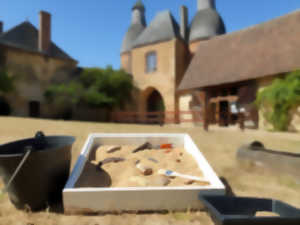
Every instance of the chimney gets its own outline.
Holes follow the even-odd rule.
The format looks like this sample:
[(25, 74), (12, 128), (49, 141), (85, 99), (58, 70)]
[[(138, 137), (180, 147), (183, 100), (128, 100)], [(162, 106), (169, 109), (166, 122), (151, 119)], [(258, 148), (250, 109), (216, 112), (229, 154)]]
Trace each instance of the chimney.
[(215, 0), (198, 0), (198, 11), (201, 10), (209, 8), (214, 9), (215, 9)]
[(3, 32), (3, 23), (4, 22), (0, 21), (0, 34), (4, 33)]
[(38, 36), (38, 46), (40, 51), (46, 52), (49, 50), (51, 42), (51, 16), (48, 12), (42, 11), (41, 11), (39, 15), (40, 17), (39, 38)]
[(180, 34), (184, 41), (185, 40), (186, 42), (187, 38), (187, 34), (188, 18), (188, 11), (187, 7), (183, 6), (181, 6), (180, 9), (180, 16), (181, 14), (180, 23)]

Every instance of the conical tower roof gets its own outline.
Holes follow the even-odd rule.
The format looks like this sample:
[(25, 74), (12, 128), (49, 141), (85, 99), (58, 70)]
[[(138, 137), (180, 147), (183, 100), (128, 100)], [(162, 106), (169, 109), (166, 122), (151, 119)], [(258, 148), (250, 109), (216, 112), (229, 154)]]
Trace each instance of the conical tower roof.
[(151, 23), (142, 33), (137, 39), (132, 47), (136, 47), (151, 44), (160, 42), (170, 40), (174, 38), (178, 38), (180, 35), (179, 30), (179, 26), (175, 20), (170, 12), (171, 11), (163, 11), (159, 13), (158, 13), (154, 19)]
[(138, 0), (132, 9), (132, 21), (130, 26), (127, 32), (124, 37), (121, 49), (121, 54), (127, 52), (131, 50), (135, 41), (144, 30), (146, 26), (145, 18), (144, 11), (145, 13), (145, 9), (144, 5), (141, 0)]
[(142, 1), (140, 0), (138, 0), (134, 6), (133, 6), (132, 10), (137, 9), (145, 11), (145, 7)]
[(190, 30), (189, 41), (193, 41), (201, 39), (205, 39), (218, 35), (224, 34), (226, 31), (224, 23), (221, 17), (217, 11), (216, 12), (215, 4), (215, 0), (198, 0), (198, 10), (195, 16), (192, 21)]

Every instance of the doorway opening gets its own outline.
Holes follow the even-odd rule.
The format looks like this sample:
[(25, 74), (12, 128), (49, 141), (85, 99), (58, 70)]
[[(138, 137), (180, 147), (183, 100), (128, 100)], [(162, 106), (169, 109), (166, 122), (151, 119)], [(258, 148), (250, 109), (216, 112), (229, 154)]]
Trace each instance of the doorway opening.
[(41, 117), (40, 116), (40, 102), (36, 101), (30, 101), (29, 104), (29, 116), (35, 118)]
[(149, 95), (147, 99), (147, 112), (151, 113), (152, 112), (163, 113), (159, 115), (158, 114), (148, 115), (147, 118), (151, 120), (149, 121), (157, 121), (157, 123), (163, 123), (165, 116), (163, 112), (165, 111), (165, 107), (162, 96), (161, 95), (157, 90), (153, 90)]
[(220, 126), (228, 126), (229, 124), (229, 105), (228, 101), (222, 101), (218, 104), (220, 104), (220, 115), (219, 120)]
[(2, 116), (6, 116), (11, 114), (11, 108), (9, 104), (6, 100), (5, 98), (0, 96), (0, 115)]

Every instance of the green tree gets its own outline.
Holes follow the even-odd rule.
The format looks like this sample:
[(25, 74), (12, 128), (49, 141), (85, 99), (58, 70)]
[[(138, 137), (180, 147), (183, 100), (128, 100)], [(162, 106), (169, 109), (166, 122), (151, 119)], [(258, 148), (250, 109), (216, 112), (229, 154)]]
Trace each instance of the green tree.
[(7, 71), (6, 73), (6, 70), (2, 69), (0, 71), (0, 94), (2, 93), (6, 93), (12, 91), (14, 87), (13, 84), (13, 80), (10, 76), (9, 78)]
[(266, 120), (273, 125), (274, 130), (285, 131), (287, 130), (290, 124), (292, 117), (291, 113), (294, 109), (300, 105), (300, 70), (289, 73), (285, 78), (281, 79), (276, 79), (272, 84), (261, 91), (257, 96), (256, 102), (257, 106), (261, 109)]
[(59, 105), (66, 105), (64, 104), (71, 105), (76, 105), (80, 100), (81, 96), (83, 92), (83, 87), (80, 83), (76, 81), (73, 81), (68, 84), (59, 84), (50, 86), (46, 91), (44, 95), (49, 102), (53, 102)]
[(102, 107), (109, 108), (120, 107), (126, 102), (130, 101), (131, 94), (133, 87), (133, 82), (131, 76), (122, 70), (114, 70), (110, 66), (105, 69), (97, 68), (85, 68), (77, 79), (73, 80), (70, 84), (53, 85), (46, 90), (45, 95), (48, 100), (52, 102), (58, 102), (63, 104), (66, 102), (74, 105), (80, 103), (94, 108), (97, 107)]

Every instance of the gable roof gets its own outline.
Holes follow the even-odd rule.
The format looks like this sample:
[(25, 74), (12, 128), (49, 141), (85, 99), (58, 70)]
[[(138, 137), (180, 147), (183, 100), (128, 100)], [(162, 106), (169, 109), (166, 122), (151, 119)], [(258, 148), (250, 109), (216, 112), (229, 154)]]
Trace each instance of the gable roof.
[(222, 35), (201, 43), (191, 63), (188, 68), (184, 77), (178, 89), (180, 90), (199, 88), (254, 79), (262, 77), (284, 73), (300, 68), (300, 10), (253, 27), (226, 35)]
[(157, 14), (157, 15), (151, 23), (140, 35), (136, 40), (134, 43), (133, 47), (139, 47), (145, 45), (156, 43), (164, 41), (167, 41), (177, 37), (180, 37), (179, 27), (177, 23), (171, 14), (170, 11), (164, 11)]
[(41, 52), (38, 48), (38, 30), (29, 22), (23, 22), (15, 27), (0, 35), (0, 44), (11, 47), (13, 47), (27, 51), (36, 52), (49, 55), (50, 56), (62, 59), (72, 60), (75, 61), (75, 60), (62, 50), (56, 45), (52, 42), (51, 43), (49, 50), (45, 53)]

